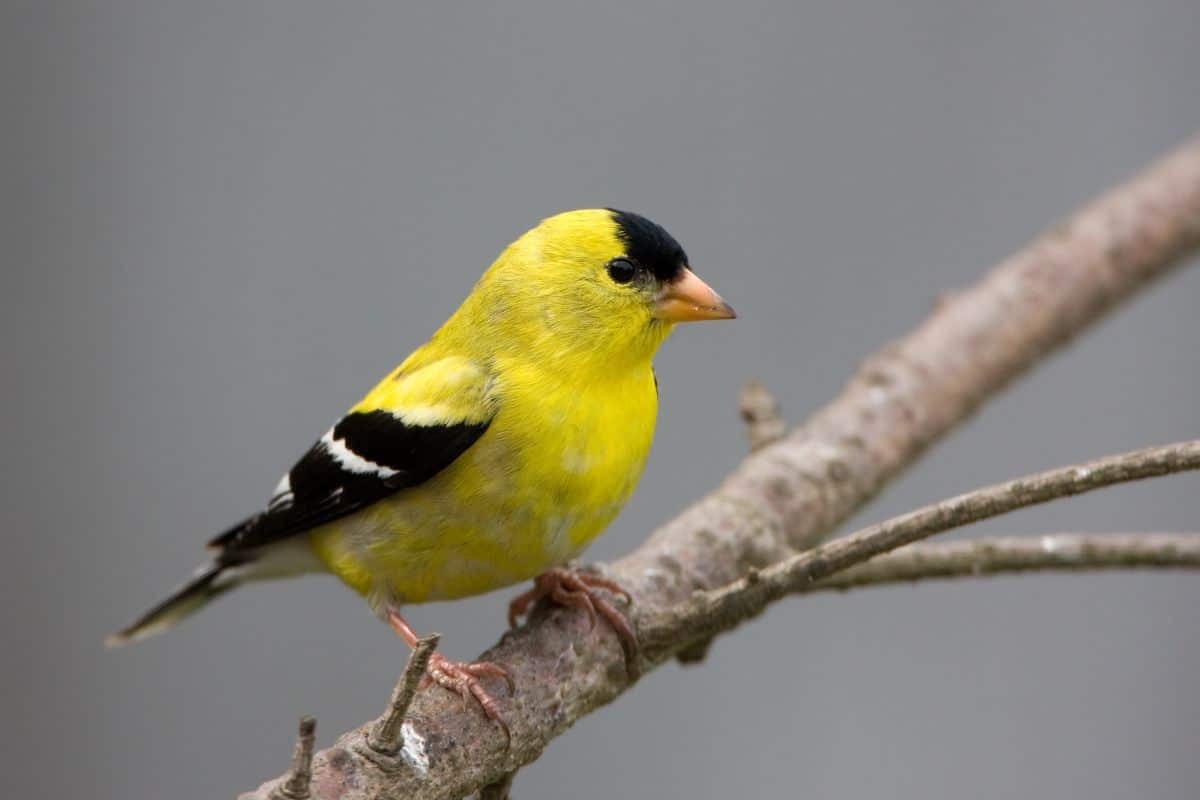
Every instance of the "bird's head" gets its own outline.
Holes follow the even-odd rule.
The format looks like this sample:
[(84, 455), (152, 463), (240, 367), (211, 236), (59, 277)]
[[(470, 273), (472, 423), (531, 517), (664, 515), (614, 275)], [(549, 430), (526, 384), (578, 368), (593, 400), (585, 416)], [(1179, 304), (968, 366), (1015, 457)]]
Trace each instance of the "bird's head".
[(545, 220), (510, 245), (484, 277), (475, 295), (488, 299), (487, 315), (504, 338), (515, 336), (522, 340), (512, 344), (527, 348), (533, 345), (545, 357), (586, 354), (607, 363), (650, 359), (676, 323), (734, 318), (734, 310), (690, 269), (685, 251), (665, 229), (638, 214), (610, 209), (586, 209), (561, 213)]

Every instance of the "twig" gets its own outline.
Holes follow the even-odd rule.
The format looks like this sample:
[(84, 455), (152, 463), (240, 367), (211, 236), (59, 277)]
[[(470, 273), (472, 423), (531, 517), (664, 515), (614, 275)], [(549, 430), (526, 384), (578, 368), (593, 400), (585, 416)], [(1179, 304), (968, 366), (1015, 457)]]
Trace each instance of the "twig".
[[(871, 357), (832, 403), (784, 438), (749, 456), (718, 488), (661, 528), (633, 553), (607, 567), (607, 575), (633, 592), (636, 613), (651, 614), (686, 600), (696, 591), (719, 587), (818, 543), (933, 443), (961, 423), (989, 397), (1149, 281), (1167, 272), (1200, 244), (1200, 141), (1200, 137), (1088, 206), (995, 269), (978, 284), (941, 303), (918, 329)], [(362, 728), (346, 733), (316, 761), (316, 772), (338, 786), (340, 800), (393, 796), (419, 800), (463, 797), (538, 757), (546, 744), (592, 710), (615, 699), (631, 685), (620, 643), (603, 625), (590, 630), (581, 614), (537, 612), (529, 624), (506, 636), (481, 658), (505, 665), (522, 690), (500, 704), (513, 734), (509, 743), (477, 709), (465, 709), (451, 692), (421, 692), (409, 712), (423, 739), (427, 771), (386, 771), (349, 751), (366, 735)], [(244, 797), (261, 800), (273, 782)]]
[(711, 592), (700, 592), (681, 607), (663, 610), (638, 626), (642, 647), (648, 654), (676, 651), (681, 644), (712, 637), (760, 613), (771, 601), (809, 589), (818, 581), (879, 554), (939, 533), (1021, 508), (1130, 481), (1200, 469), (1200, 439), (1121, 454), (1021, 478), (970, 492), (871, 526), (759, 571), (752, 580), (744, 579)]
[(402, 742), (402, 724), (419, 686), (426, 673), (428, 663), (440, 640), (440, 634), (432, 633), (419, 639), (411, 653), (405, 668), (394, 689), (387, 709), (371, 728), (366, 739), (368, 746), (377, 753), (392, 755), (398, 751)]
[(743, 386), (739, 399), (739, 409), (741, 417), (746, 424), (746, 430), (749, 441), (749, 448), (752, 453), (782, 438), (786, 430), (786, 424), (777, 401), (764, 384), (756, 380), (750, 380)]
[(298, 735), (289, 771), (272, 796), (281, 800), (307, 800), (311, 797), (310, 788), (313, 754), (315, 743), (315, 733), (316, 721), (314, 717), (305, 715), (299, 720)]
[(1057, 533), (1038, 536), (1014, 537), (992, 537), (950, 542), (918, 542), (878, 556), (815, 583), (800, 592), (836, 591), (926, 580), (1043, 571), (1080, 571), (1141, 568), (1200, 569), (1200, 533), (1078, 534)]

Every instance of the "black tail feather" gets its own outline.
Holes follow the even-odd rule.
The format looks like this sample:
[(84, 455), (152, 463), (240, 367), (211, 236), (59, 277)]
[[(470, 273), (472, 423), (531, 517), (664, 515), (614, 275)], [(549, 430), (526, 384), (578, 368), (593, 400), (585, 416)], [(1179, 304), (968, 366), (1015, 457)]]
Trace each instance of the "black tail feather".
[(235, 587), (238, 581), (226, 572), (234, 565), (215, 562), (201, 569), (193, 578), (127, 628), (106, 637), (106, 644), (110, 647), (120, 646), (165, 631), (227, 591)]

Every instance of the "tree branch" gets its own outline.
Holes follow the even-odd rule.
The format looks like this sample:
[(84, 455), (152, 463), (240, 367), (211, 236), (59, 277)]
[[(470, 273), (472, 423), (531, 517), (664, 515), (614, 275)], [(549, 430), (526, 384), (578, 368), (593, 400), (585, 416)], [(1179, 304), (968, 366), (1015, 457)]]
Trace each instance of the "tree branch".
[(643, 618), (638, 636), (649, 659), (664, 651), (670, 653), (691, 642), (711, 638), (761, 613), (770, 602), (807, 590), (821, 580), (882, 553), (942, 532), (1018, 509), (1130, 481), (1200, 469), (1200, 439), (1108, 457), (1081, 465), (1061, 468), (980, 489), (901, 515), (792, 557), (714, 591), (696, 593), (688, 602)]
[[(978, 284), (942, 302), (918, 329), (868, 359), (837, 399), (789, 435), (752, 453), (718, 488), (655, 532), (640, 548), (611, 567), (608, 574), (632, 592), (635, 614), (648, 619), (689, 599), (694, 592), (712, 590), (813, 546), (878, 492), (884, 484), (1007, 383), (1190, 252), (1200, 243), (1200, 139), (1195, 139), (1137, 177), (1094, 202), (995, 269)], [(348, 800), (389, 796), (423, 799), (463, 797), (538, 757), (546, 744), (591, 710), (609, 702), (631, 686), (619, 641), (602, 625), (589, 629), (587, 618), (570, 610), (542, 610), (482, 657), (505, 666), (516, 680), (517, 694), (500, 702), (511, 731), (511, 743), (475, 709), (463, 709), (458, 698), (445, 691), (419, 691), (410, 710), (415, 740), (422, 742), (418, 766), (389, 772), (358, 754), (368, 726), (351, 731), (313, 759), (313, 795)], [(276, 778), (245, 797), (262, 800), (278, 782)], [(664, 645), (657, 657), (670, 657), (670, 646)]]
[(955, 542), (918, 542), (878, 556), (798, 590), (802, 593), (833, 590), (838, 591), (938, 579), (1020, 573), (1034, 571), (1078, 571), (1144, 568), (1200, 569), (1200, 533), (1080, 534), (1057, 533), (1038, 536), (1014, 537), (989, 537)]

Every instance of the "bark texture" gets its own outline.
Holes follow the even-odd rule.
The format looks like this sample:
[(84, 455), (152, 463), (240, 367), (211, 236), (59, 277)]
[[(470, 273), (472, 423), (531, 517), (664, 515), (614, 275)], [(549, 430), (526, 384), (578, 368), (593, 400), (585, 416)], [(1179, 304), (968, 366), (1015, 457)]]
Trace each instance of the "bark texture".
[[(756, 450), (715, 490), (656, 531), (640, 548), (605, 571), (633, 593), (633, 620), (652, 619), (685, 605), (696, 592), (711, 592), (816, 545), (931, 444), (969, 416), (985, 399), (1096, 320), (1101, 314), (1192, 252), (1200, 242), (1200, 138), (1089, 205), (992, 271), (975, 286), (942, 299), (924, 324), (868, 359), (836, 399), (793, 432)], [(500, 700), (512, 734), (510, 747), (498, 727), (447, 691), (419, 691), (402, 728), (403, 745), (396, 757), (378, 758), (365, 742), (370, 723), (347, 733), (313, 759), (311, 793), (316, 799), (457, 798), (497, 782), (540, 755), (546, 744), (590, 711), (615, 699), (632, 685), (619, 641), (604, 625), (590, 630), (586, 616), (569, 610), (538, 611), (524, 628), (507, 634), (482, 657), (505, 666), (516, 681), (516, 696)], [(648, 670), (689, 643), (660, 642), (641, 666)], [(275, 778), (242, 798), (262, 800), (279, 784)]]
[(963, 494), (871, 526), (853, 534), (797, 554), (761, 570), (753, 569), (742, 579), (710, 591), (696, 591), (688, 602), (644, 616), (639, 631), (642, 647), (651, 658), (662, 652), (671, 652), (699, 640), (707, 640), (762, 612), (769, 604), (788, 595), (806, 592), (820, 581), (878, 555), (942, 532), (1018, 509), (1135, 480), (1200, 469), (1200, 440), (1135, 451), (1028, 476)]

